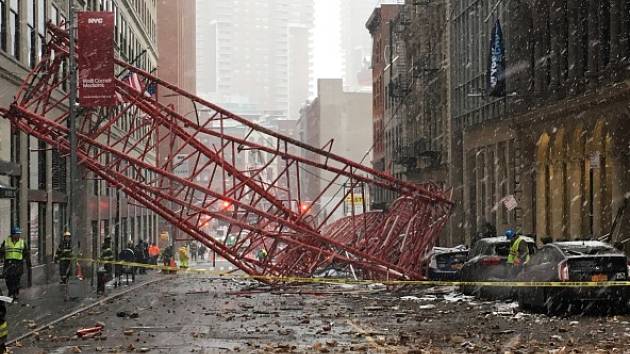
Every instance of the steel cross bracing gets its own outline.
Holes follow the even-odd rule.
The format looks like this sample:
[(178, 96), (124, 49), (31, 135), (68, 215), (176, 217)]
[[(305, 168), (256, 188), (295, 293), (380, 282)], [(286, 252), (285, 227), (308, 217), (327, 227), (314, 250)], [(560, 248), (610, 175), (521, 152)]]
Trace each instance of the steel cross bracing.
[[(119, 77), (135, 73), (144, 85), (157, 85), (161, 97), (169, 97), (194, 107), (195, 117), (183, 116), (168, 105), (128, 84), (127, 80), (117, 79), (115, 88), (121, 103), (115, 107), (79, 110), (78, 137), (79, 163), (97, 179), (103, 180), (211, 249), (248, 274), (279, 277), (296, 276), (309, 277), (330, 266), (352, 269), (360, 277), (374, 279), (422, 279), (422, 256), (434, 245), (451, 212), (450, 192), (429, 184), (418, 185), (407, 183), (334, 154), (327, 148), (313, 147), (247, 120), (189, 93), (121, 60), (116, 60)], [(67, 79), (68, 36), (64, 30), (49, 24), (50, 41), (41, 61), (24, 81), (11, 107), (0, 111), (16, 128), (45, 142), (64, 154), (69, 153), (67, 95), (62, 88)], [(355, 202), (344, 205), (346, 199), (363, 200), (360, 210), (365, 210), (369, 190), (376, 188), (394, 193), (398, 198), (388, 210), (359, 213)], [(317, 195), (305, 198), (305, 174), (318, 176), (320, 186)], [(216, 238), (215, 227), (219, 222), (229, 226), (228, 232), (232, 237)], [(266, 250), (266, 256), (256, 257), (261, 249)]]

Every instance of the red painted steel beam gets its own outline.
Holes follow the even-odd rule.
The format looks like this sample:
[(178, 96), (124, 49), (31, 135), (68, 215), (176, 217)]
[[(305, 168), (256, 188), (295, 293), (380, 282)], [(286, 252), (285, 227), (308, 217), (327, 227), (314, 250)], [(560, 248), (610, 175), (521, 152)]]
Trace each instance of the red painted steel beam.
[[(130, 198), (161, 216), (165, 220), (210, 248), (248, 274), (280, 276), (311, 276), (329, 266), (353, 267), (360, 277), (378, 279), (419, 279), (423, 277), (422, 257), (435, 243), (449, 216), (453, 205), (448, 191), (428, 183), (418, 185), (398, 180), (389, 175), (346, 159), (327, 149), (311, 146), (245, 119), (191, 94), (144, 71), (117, 60), (117, 68), (139, 76), (140, 82), (156, 84), (160, 91), (168, 92), (208, 114), (192, 121), (156, 99), (136, 91), (122, 80), (116, 80), (116, 92), (125, 100), (115, 109), (82, 110), (78, 134), (80, 163), (112, 186), (119, 188)], [(51, 39), (41, 61), (23, 82), (10, 109), (0, 108), (0, 114), (10, 120), (14, 127), (34, 136), (64, 153), (69, 151), (66, 108), (62, 105), (67, 95), (60, 89), (66, 77), (62, 75), (61, 59), (68, 56), (68, 36), (61, 28), (49, 25)], [(347, 215), (343, 215), (345, 199), (360, 196), (366, 209), (367, 187), (389, 190), (399, 197), (388, 210), (358, 214), (358, 206), (352, 204)], [(237, 240), (232, 243), (214, 237), (212, 228), (205, 227), (211, 222), (227, 224)], [(327, 179), (314, 194), (307, 187), (303, 171), (311, 177), (325, 175)], [(267, 251), (267, 257), (259, 261), (254, 255), (260, 248)], [(158, 156), (158, 146), (169, 146), (166, 156)], [(339, 188), (347, 182), (350, 186), (361, 186), (360, 190)], [(310, 203), (307, 209), (301, 209), (304, 199)], [(62, 112), (55, 117), (50, 112)]]

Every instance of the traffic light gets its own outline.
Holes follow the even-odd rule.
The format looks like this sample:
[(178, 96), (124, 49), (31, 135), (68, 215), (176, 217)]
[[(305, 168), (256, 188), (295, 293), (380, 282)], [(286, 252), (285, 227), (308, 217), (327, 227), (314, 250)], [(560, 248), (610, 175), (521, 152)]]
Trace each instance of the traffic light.
[(304, 214), (305, 213), (307, 213), (310, 209), (310, 203), (304, 202), (303, 201), (300, 205), (300, 212)]

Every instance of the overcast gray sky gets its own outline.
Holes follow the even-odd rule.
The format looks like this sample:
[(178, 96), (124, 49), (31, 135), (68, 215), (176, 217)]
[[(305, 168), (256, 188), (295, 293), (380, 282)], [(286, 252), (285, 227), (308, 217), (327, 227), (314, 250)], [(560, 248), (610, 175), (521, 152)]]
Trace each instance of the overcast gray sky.
[(315, 0), (315, 20), (314, 43), (314, 56), (315, 63), (314, 67), (315, 79), (322, 78), (336, 78), (341, 76), (340, 40), (339, 31), (340, 26), (339, 5), (339, 0)]

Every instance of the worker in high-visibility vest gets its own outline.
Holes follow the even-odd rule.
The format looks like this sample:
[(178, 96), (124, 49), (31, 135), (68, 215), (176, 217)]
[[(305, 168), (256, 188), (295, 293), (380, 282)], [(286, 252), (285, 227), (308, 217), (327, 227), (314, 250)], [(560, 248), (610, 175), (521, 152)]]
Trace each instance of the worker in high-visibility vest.
[(512, 266), (512, 272), (515, 277), (524, 267), (528, 263), (530, 258), (529, 249), (527, 244), (524, 240), (522, 236), (518, 234), (512, 229), (508, 229), (505, 233), (506, 238), (510, 241), (510, 248), (509, 253), (507, 259), (507, 263)]
[(21, 237), (21, 229), (18, 227), (13, 227), (9, 238), (4, 241), (0, 247), (0, 257), (4, 259), (4, 274), (5, 280), (8, 290), (8, 296), (13, 298), (16, 302), (19, 295), (20, 280), (24, 270), (24, 263), (26, 262), (27, 266), (30, 266), (30, 254), (25, 242)]
[(185, 246), (181, 246), (178, 250), (180, 263), (180, 268), (186, 269), (188, 266), (189, 259), (188, 248), (184, 245)]

